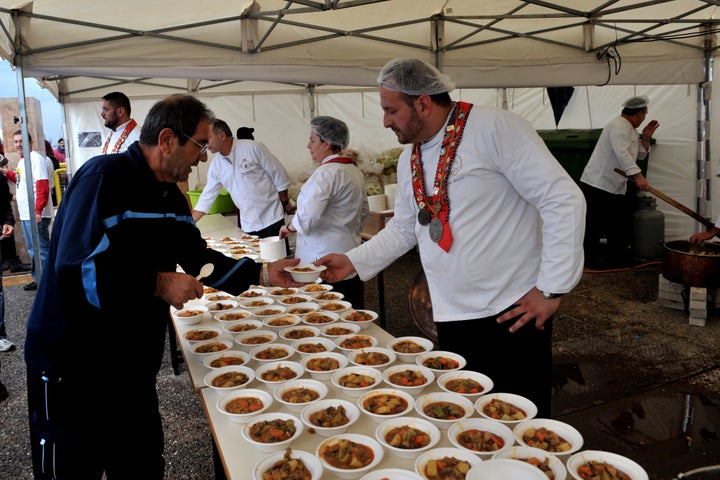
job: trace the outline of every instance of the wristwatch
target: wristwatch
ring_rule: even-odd
[[[565,294],[561,293],[553,293],[544,291],[540,291],[543,296],[544,299],[553,299],[561,297]]]

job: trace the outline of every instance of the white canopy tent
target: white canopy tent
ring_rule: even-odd
[[[712,57],[716,54],[717,0],[291,0],[185,1],[130,0],[112,3],[93,0],[0,0],[0,54],[18,68],[18,75],[36,78],[64,104],[73,169],[100,150],[78,147],[78,132],[103,131],[99,98],[110,91],[121,90],[133,100],[133,117],[141,122],[152,103],[170,93],[185,92],[198,96],[233,127],[255,126],[257,139],[266,143],[293,172],[310,163],[306,148],[309,118],[318,114],[338,116],[350,124],[352,148],[371,154],[397,145],[394,135],[383,128],[375,82],[379,69],[388,59],[399,56],[421,57],[437,65],[458,83],[454,98],[511,109],[529,119],[539,130],[557,127],[544,86],[578,86],[557,128],[600,128],[620,112],[622,99],[635,94],[648,94],[651,100],[649,117],[661,121],[647,176],[655,187],[708,216],[720,211],[720,200],[707,201],[718,163],[710,168],[710,99]],[[659,208],[666,214],[666,238],[686,238],[698,226],[687,216],[660,202]]]

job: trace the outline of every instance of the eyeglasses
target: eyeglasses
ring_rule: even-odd
[[[204,155],[207,151],[209,147],[209,144],[203,145],[191,137],[181,132],[183,136],[197,145],[201,149],[198,156],[200,156]]]

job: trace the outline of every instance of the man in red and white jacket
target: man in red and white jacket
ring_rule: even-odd
[[[14,134],[13,138],[15,150],[22,156],[15,171],[2,168],[0,170],[16,188],[15,197],[17,201],[18,211],[29,256],[32,262],[31,273],[34,281],[23,286],[24,291],[37,290],[37,271],[35,259],[35,246],[32,240],[33,236],[31,220],[37,222],[40,258],[43,266],[46,262],[50,245],[50,226],[53,215],[53,208],[50,200],[50,181],[49,177],[48,160],[37,151],[32,150],[33,144],[32,137],[28,135],[30,143],[32,175],[35,207],[33,216],[31,214],[26,181],[22,133],[19,129]]]

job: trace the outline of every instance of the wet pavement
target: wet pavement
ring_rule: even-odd
[[[580,284],[563,302],[555,323],[555,365],[553,417],[570,424],[581,432],[585,442],[583,449],[607,450],[633,459],[647,470],[651,480],[667,480],[701,467],[716,466],[716,471],[685,477],[701,480],[720,480],[720,319],[716,310],[710,310],[705,327],[691,326],[684,310],[659,306],[657,301],[660,264],[650,264],[636,269],[584,274]]]

